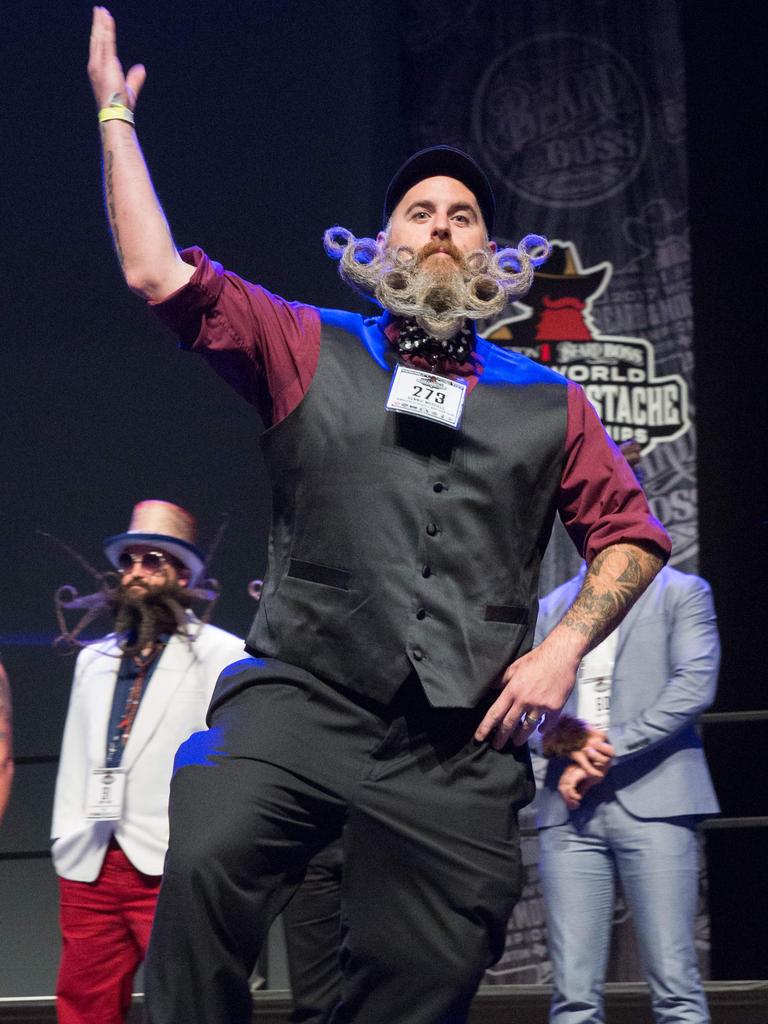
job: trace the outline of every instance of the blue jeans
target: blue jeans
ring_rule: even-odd
[[[651,993],[656,1024],[707,1024],[710,1019],[700,977],[694,942],[694,925],[698,888],[698,848],[692,819],[644,820],[633,817],[613,798],[574,811],[567,823],[540,830],[540,872],[548,921],[549,947],[554,973],[554,989],[549,1024],[603,1024],[603,990],[610,942],[616,873],[620,878],[633,921],[644,971]]]

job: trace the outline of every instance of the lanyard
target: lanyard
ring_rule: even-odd
[[[131,656],[132,670],[136,673],[132,680],[121,714],[112,730],[107,748],[106,767],[113,768],[120,765],[122,755],[129,738],[147,682],[153,671],[163,645],[157,645],[147,657]],[[123,665],[120,672],[122,676]]]

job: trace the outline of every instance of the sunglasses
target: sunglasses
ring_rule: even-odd
[[[123,551],[117,559],[117,565],[120,571],[124,573],[131,571],[137,563],[146,573],[157,573],[164,569],[170,563],[168,558],[162,551],[150,551],[139,554]]]

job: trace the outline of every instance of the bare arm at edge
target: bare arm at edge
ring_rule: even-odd
[[[123,120],[110,120],[100,125],[103,152],[105,200],[108,218],[118,258],[128,286],[147,300],[160,301],[188,282],[195,269],[182,261],[174,244],[168,224],[157,197],[133,126]],[[113,98],[134,111],[138,95],[146,79],[146,71],[143,65],[133,65],[125,75],[117,55],[115,21],[105,7],[94,7],[89,50],[88,72],[98,110],[107,106]]]
[[[617,542],[597,554],[589,566],[579,593],[561,621],[540,645],[509,666],[502,676],[503,690],[478,727],[475,737],[479,742],[489,738],[496,749],[501,749],[511,736],[515,743],[524,744],[534,727],[533,723],[521,723],[521,716],[529,709],[547,716],[544,731],[554,726],[575,682],[577,669],[581,659],[615,629],[661,568],[664,560],[654,551],[635,544]]]
[[[12,710],[10,688],[4,668],[0,664],[0,821],[1,823],[10,798],[14,769],[12,738]]]

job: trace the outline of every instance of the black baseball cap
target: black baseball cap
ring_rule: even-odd
[[[383,225],[387,224],[395,207],[411,187],[426,178],[437,176],[444,176],[458,179],[471,190],[476,198],[488,232],[492,235],[495,213],[495,197],[490,183],[485,173],[473,158],[463,151],[449,145],[438,145],[423,149],[412,155],[399,169],[390,181],[385,197],[383,215]]]

